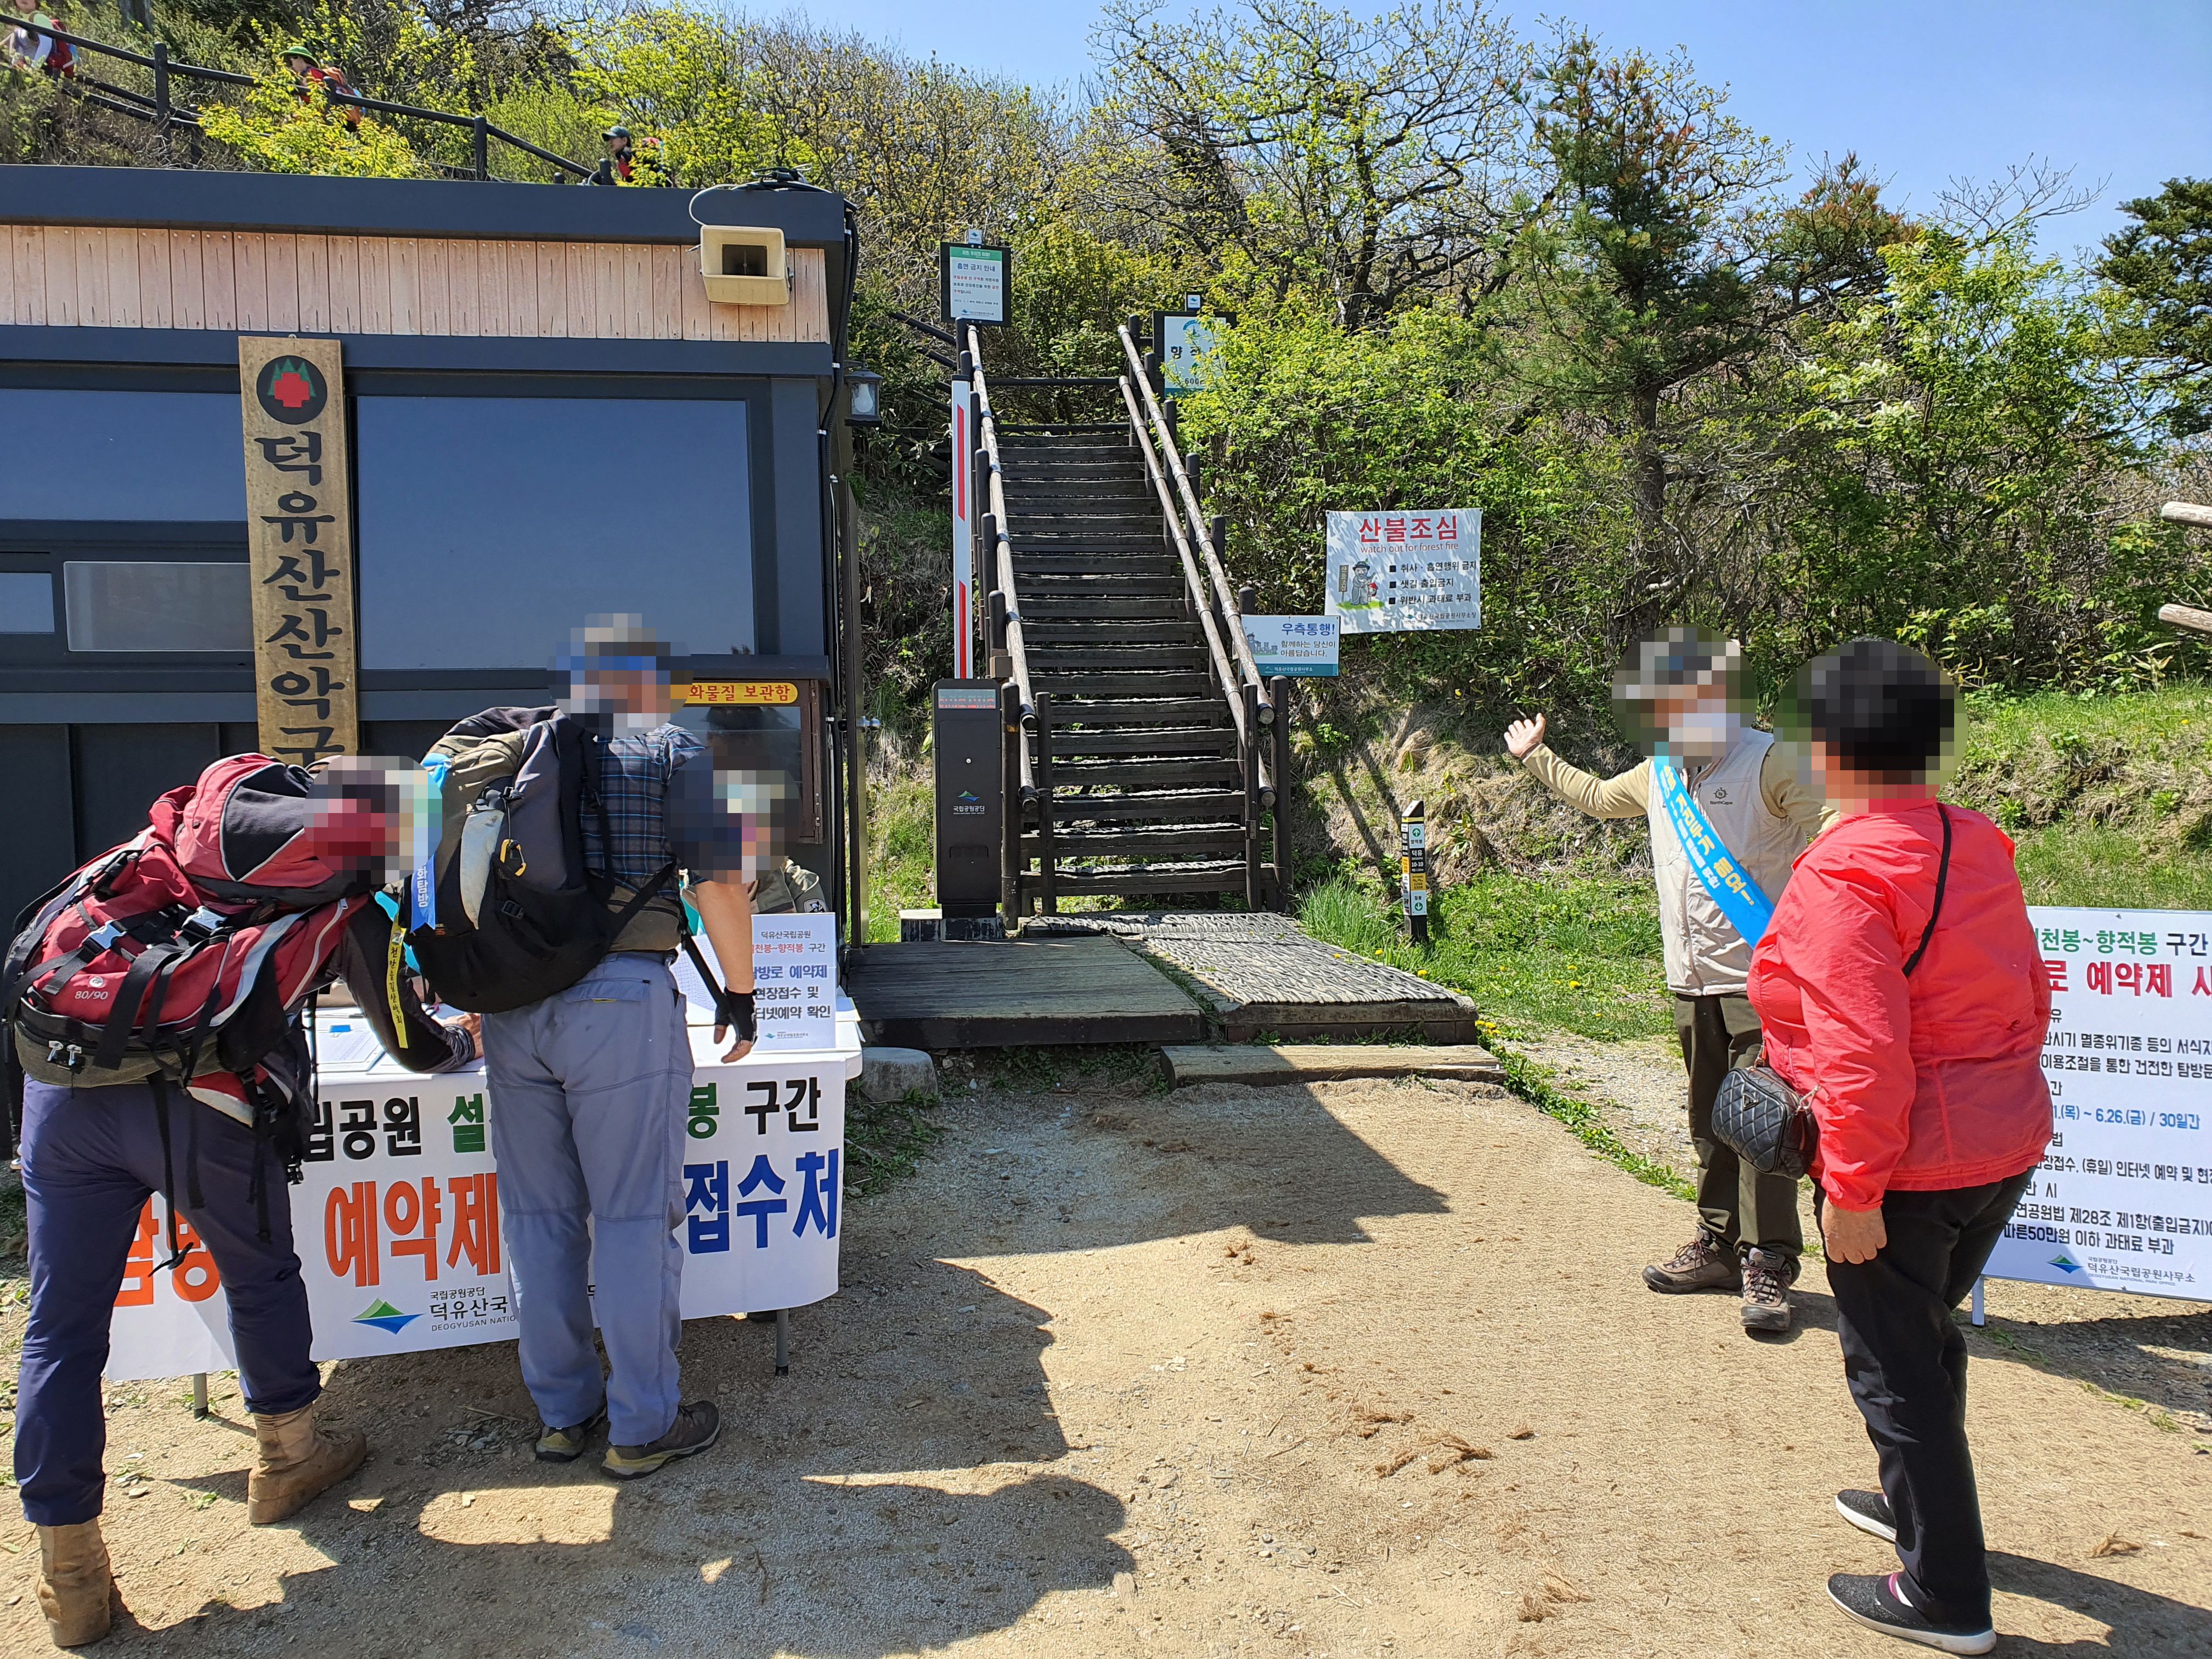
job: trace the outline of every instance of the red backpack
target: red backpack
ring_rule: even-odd
[[[321,981],[349,915],[372,902],[368,865],[349,870],[307,851],[304,834],[314,809],[308,772],[257,754],[218,760],[194,783],[161,796],[139,836],[87,864],[24,912],[0,973],[0,1010],[14,1070],[52,1084],[78,1088],[150,1079],[167,1133],[167,1090],[173,1082],[276,1141],[290,1161],[314,1111],[308,1055],[296,1012]],[[10,1079],[11,1107],[21,1092]]]

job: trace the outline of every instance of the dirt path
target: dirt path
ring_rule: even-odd
[[[1804,1284],[1805,1329],[1781,1344],[1745,1340],[1727,1299],[1653,1297],[1635,1269],[1680,1242],[1682,1205],[1608,1166],[1518,1101],[1480,1086],[1362,1084],[1152,1094],[1136,1084],[1030,1095],[963,1090],[947,1109],[951,1132],[918,1177],[848,1217],[844,1292],[800,1317],[793,1376],[772,1379],[765,1328],[701,1321],[686,1332],[686,1382],[720,1398],[729,1427],[716,1453],[629,1487],[528,1461],[529,1407],[506,1346],[332,1367],[329,1401],[376,1443],[365,1473],[282,1528],[242,1524],[246,1437],[228,1423],[192,1424],[180,1383],[112,1389],[111,1473],[142,1468],[143,1495],[110,1500],[111,1534],[132,1620],[105,1651],[155,1654],[551,1655],[1228,1654],[1893,1655],[1826,1607],[1827,1572],[1883,1569],[1887,1552],[1833,1516],[1832,1491],[1870,1481],[1871,1458],[1844,1391],[1818,1267]],[[1972,1417],[2008,1654],[2212,1655],[2212,1437],[2159,1425],[1978,1336]],[[0,1644],[44,1651],[26,1553],[0,1562]]]

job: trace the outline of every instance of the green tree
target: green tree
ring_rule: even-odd
[[[202,119],[206,135],[227,145],[259,169],[270,172],[345,176],[422,177],[430,170],[400,134],[368,116],[350,125],[335,107],[325,105],[318,94],[303,102],[293,76],[281,67],[262,75],[240,104],[210,104],[203,106]]]
[[[2115,331],[2114,343],[2122,352],[2143,362],[2154,392],[2164,400],[2166,420],[2174,434],[2184,438],[2212,430],[2212,179],[2171,179],[2159,195],[2122,203],[2121,210],[2137,222],[2106,238],[2097,271],[2121,296],[2124,319]]]

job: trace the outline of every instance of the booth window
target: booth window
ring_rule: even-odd
[[[0,572],[0,635],[50,635],[56,631],[52,576],[44,572]]]
[[[82,653],[195,652],[249,654],[253,651],[251,573],[247,564],[140,561],[69,561],[62,565],[69,650]]]
[[[9,434],[13,450],[0,518],[20,520],[242,522],[246,519],[239,399],[235,393],[0,387],[0,430]]]
[[[545,670],[573,630],[593,614],[637,614],[685,653],[717,654],[753,649],[751,500],[745,404],[738,400],[362,396],[356,404],[362,667],[373,670]]]

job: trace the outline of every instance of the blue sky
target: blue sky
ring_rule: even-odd
[[[1850,5],[1774,0],[1562,0],[1556,12],[1595,29],[1613,48],[1686,46],[1705,79],[1730,83],[1732,110],[1757,131],[1789,143],[1801,165],[1854,149],[1886,180],[1893,203],[1925,209],[1953,176],[1990,176],[2032,154],[2075,168],[2077,183],[2111,181],[2096,206],[2049,227],[2044,241],[2053,252],[2094,242],[2121,222],[2115,202],[2155,191],[2167,177],[2212,175],[2212,6],[2205,0],[1863,0]],[[806,0],[801,8],[817,21],[1042,84],[1074,82],[1089,70],[1087,33],[1097,9],[1080,0],[969,0],[929,7],[885,0]],[[1534,33],[1537,9],[1505,8]],[[1387,10],[1389,0],[1360,0],[1359,9]]]

